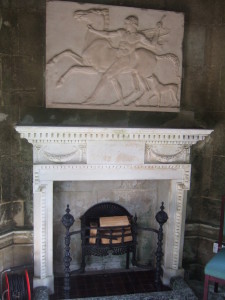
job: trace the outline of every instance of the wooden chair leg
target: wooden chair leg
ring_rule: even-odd
[[[205,275],[204,286],[204,293],[203,300],[207,300],[208,298],[208,290],[209,280],[209,276],[207,275]]]

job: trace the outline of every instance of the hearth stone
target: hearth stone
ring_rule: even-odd
[[[171,278],[170,284],[172,291],[153,292],[151,293],[143,293],[124,295],[114,296],[94,297],[90,297],[84,299],[88,300],[140,300],[169,300],[167,299],[174,300],[199,300],[193,291],[184,280],[183,278],[178,276],[179,277],[175,277]],[[76,300],[83,300],[83,298],[76,298]]]

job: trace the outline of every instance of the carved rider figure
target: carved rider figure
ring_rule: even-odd
[[[92,94],[86,101],[86,103],[90,103],[94,101],[97,95],[100,90],[104,85],[106,81],[111,80],[114,86],[119,101],[122,101],[123,97],[122,90],[121,86],[116,77],[122,73],[130,72],[132,70],[132,74],[136,89],[138,86],[138,76],[135,70],[135,65],[136,61],[135,57],[131,57],[133,52],[135,56],[135,50],[142,47],[148,49],[153,48],[150,40],[146,38],[144,34],[143,34],[137,30],[138,26],[138,18],[135,16],[128,16],[125,20],[124,24],[124,28],[119,29],[114,31],[96,30],[90,25],[88,25],[89,30],[94,33],[100,36],[109,39],[112,46],[112,39],[114,40],[114,46],[111,47],[116,48],[116,54],[117,58],[115,62],[109,67],[103,75],[100,81]],[[116,43],[119,45],[115,45]]]

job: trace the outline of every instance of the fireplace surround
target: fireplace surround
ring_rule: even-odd
[[[41,286],[47,286],[52,294],[54,290],[53,253],[53,182],[60,181],[143,180],[164,180],[169,181],[169,190],[161,188],[158,194],[158,203],[164,202],[169,218],[164,228],[165,236],[163,248],[164,255],[162,264],[163,272],[163,283],[168,284],[171,276],[183,275],[182,260],[187,192],[190,188],[190,175],[191,171],[190,158],[190,146],[205,139],[213,131],[200,129],[162,129],[140,128],[111,128],[77,127],[23,126],[16,126],[16,130],[20,133],[21,138],[27,139],[33,146],[33,174],[34,246],[34,287]]]

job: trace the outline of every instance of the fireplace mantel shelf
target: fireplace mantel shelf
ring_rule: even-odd
[[[154,144],[194,144],[199,141],[204,140],[213,130],[197,129],[173,129],[151,128],[128,128],[84,127],[69,127],[47,126],[16,126],[16,130],[20,133],[21,137],[27,139],[31,144],[54,143],[71,143],[75,141],[99,141],[103,140],[110,141],[141,141],[150,142]]]
[[[42,285],[48,286],[51,292],[54,292],[53,255],[53,181],[83,181],[118,180],[154,180],[169,181],[169,190],[161,191],[158,200],[160,204],[162,200],[169,215],[169,219],[165,228],[164,259],[162,266],[163,270],[163,283],[168,284],[171,277],[183,274],[182,262],[187,192],[190,187],[190,181],[191,167],[190,162],[190,146],[201,141],[205,143],[212,130],[196,129],[115,128],[33,126],[16,126],[16,130],[20,133],[21,138],[25,138],[29,143],[33,144],[33,164],[34,232],[34,287]]]

